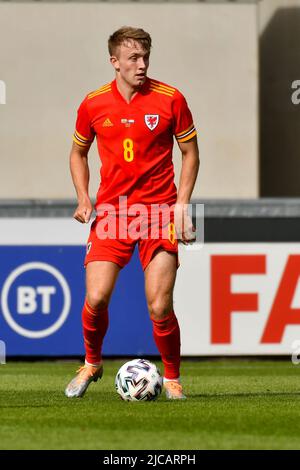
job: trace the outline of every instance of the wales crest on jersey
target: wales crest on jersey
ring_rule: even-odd
[[[145,122],[147,126],[151,131],[153,130],[157,127],[159,120],[159,115],[147,114],[143,117],[145,118]]]

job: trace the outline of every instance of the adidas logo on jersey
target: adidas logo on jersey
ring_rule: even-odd
[[[109,127],[113,126],[113,124],[109,118],[106,118],[104,122],[103,123],[102,127]]]

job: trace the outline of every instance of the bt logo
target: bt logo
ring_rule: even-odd
[[[43,338],[48,336],[59,330],[65,321],[69,313],[71,304],[71,299],[70,290],[67,282],[63,275],[55,268],[49,264],[37,262],[23,264],[10,273],[3,286],[1,298],[1,306],[4,317],[9,325],[14,331],[23,336],[29,338]]]
[[[38,286],[36,289],[32,287],[28,286],[21,286],[17,288],[17,312],[20,314],[31,314],[36,312],[38,307],[37,296],[40,295],[41,297],[41,308],[42,314],[49,314],[51,310],[51,295],[56,294],[56,288],[53,286]]]

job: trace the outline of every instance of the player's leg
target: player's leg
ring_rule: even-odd
[[[86,355],[85,360],[87,364],[98,366],[102,361],[102,343],[108,327],[108,308],[110,299],[119,273],[121,268],[118,264],[110,261],[94,261],[87,264],[86,269],[86,298],[82,313],[82,319],[84,340]]]
[[[178,263],[176,253],[172,253],[159,249],[154,255],[145,270],[145,289],[148,307],[153,326],[153,334],[158,349],[161,355],[164,366],[164,383],[168,399],[181,399],[185,398],[182,392],[180,381],[180,330],[173,306],[173,291],[175,283]]]
[[[102,350],[102,343],[108,327],[108,305],[121,267],[116,263],[108,261],[94,261],[87,264],[86,269],[86,297],[82,312],[82,319],[84,343],[86,354],[85,361],[85,365],[79,369],[76,376],[67,387],[65,392],[68,397],[82,397],[87,388],[92,381],[97,381],[103,374],[102,358],[101,354]]]

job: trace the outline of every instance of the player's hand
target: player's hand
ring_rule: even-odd
[[[187,205],[183,204],[176,203],[174,210],[174,220],[177,237],[179,241],[186,245],[195,242],[196,238],[196,230],[193,225],[192,220],[188,213],[187,209]]]
[[[91,217],[91,215],[93,211],[93,207],[91,202],[89,198],[86,199],[82,201],[78,201],[78,205],[74,213],[73,217],[78,221],[81,223],[88,223]]]

